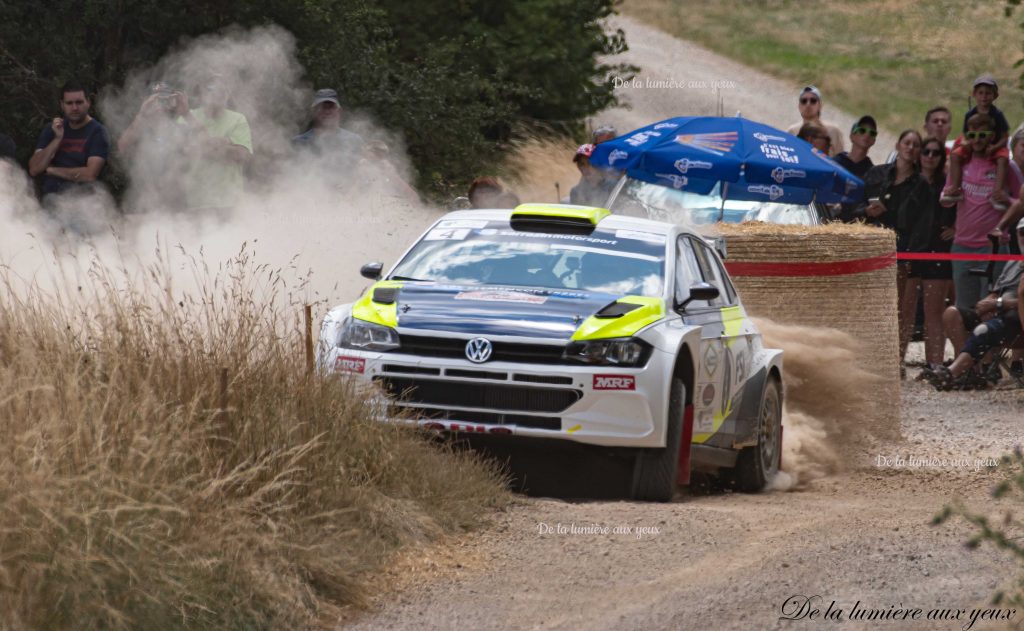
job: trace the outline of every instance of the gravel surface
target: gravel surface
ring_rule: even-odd
[[[791,491],[748,495],[713,490],[681,496],[669,504],[524,498],[509,510],[496,515],[494,527],[450,542],[394,569],[372,612],[354,614],[345,625],[355,629],[693,629],[887,628],[961,629],[974,607],[983,606],[996,588],[1007,586],[1016,570],[1008,555],[986,546],[972,552],[962,545],[972,531],[961,519],[936,527],[929,522],[954,497],[989,512],[1003,510],[987,494],[1003,471],[981,465],[1011,450],[1024,436],[1024,390],[937,393],[921,382],[904,381],[900,441],[871,440],[844,449],[845,459],[838,473],[812,480]],[[626,59],[644,67],[638,78],[720,83],[724,109],[784,127],[795,120],[798,89],[620,16],[612,23],[625,29],[631,48]],[[622,89],[633,109],[619,109],[596,118],[594,123],[613,122],[623,131],[667,116],[717,112],[718,93],[709,87]],[[959,621],[863,622],[848,619],[857,601],[860,608],[966,609]],[[785,603],[794,597],[815,597],[817,620],[780,621]],[[826,118],[847,129],[854,118],[838,111],[826,96]],[[842,623],[821,621],[831,601],[844,610]],[[880,159],[895,140],[883,133],[872,158]],[[1005,624],[977,623],[972,628],[1005,628]]]

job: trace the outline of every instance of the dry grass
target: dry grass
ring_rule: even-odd
[[[341,606],[366,603],[365,580],[397,549],[479,524],[487,508],[507,501],[498,472],[474,457],[434,446],[410,431],[373,422],[371,407],[344,382],[305,376],[298,322],[274,307],[285,287],[278,272],[254,264],[245,253],[214,271],[195,261],[192,271],[202,289],[188,296],[173,289],[166,265],[149,268],[141,281],[94,263],[83,278],[53,294],[0,275],[0,386],[0,629],[182,628],[307,628],[334,623]],[[227,401],[222,400],[218,383],[222,368],[228,369]]]
[[[814,83],[822,89],[825,101],[824,117],[828,119],[828,107],[838,107],[854,115],[871,112],[888,130],[921,127],[925,111],[935,105],[944,104],[954,112],[954,133],[959,130],[974,76],[989,71],[1000,81],[1001,91],[997,104],[1006,114],[1012,128],[1024,118],[1024,94],[1019,85],[1020,69],[1013,66],[1021,56],[1020,14],[1011,19],[1004,17],[1005,2],[961,2],[957,0],[866,0],[852,3],[847,0],[729,0],[711,3],[688,0],[630,0],[622,6],[623,12],[677,36],[693,41],[752,66],[791,80],[794,86],[793,113],[796,117],[796,94],[799,86]]]

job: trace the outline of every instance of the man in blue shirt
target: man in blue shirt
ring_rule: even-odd
[[[84,87],[76,81],[68,81],[61,90],[61,106],[63,117],[57,117],[41,132],[36,150],[29,161],[29,173],[34,177],[43,175],[43,192],[44,198],[48,195],[59,193],[97,180],[109,156],[109,137],[105,127],[89,115],[90,103]]]

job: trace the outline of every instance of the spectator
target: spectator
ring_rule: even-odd
[[[963,167],[963,187],[964,199],[957,204],[955,234],[951,250],[954,253],[987,254],[991,252],[988,234],[993,233],[1005,236],[1000,227],[1006,225],[1016,211],[1012,207],[1003,213],[997,210],[992,203],[997,165],[991,157],[986,158],[996,122],[986,114],[978,113],[969,118],[966,142],[971,144],[973,157]],[[985,293],[985,279],[970,275],[969,270],[977,264],[969,261],[953,261],[953,279],[956,295],[956,305],[962,309],[971,309]],[[1005,193],[1020,191],[1022,180],[1015,169],[1007,169],[1009,187]],[[947,178],[946,191],[950,186],[951,173]],[[997,274],[1001,269],[1002,263],[996,263]],[[1000,250],[1005,253],[1007,249],[1004,245]]]
[[[830,138],[830,147],[832,152],[828,155],[833,156],[845,150],[842,135],[839,129],[833,125],[823,122],[820,117],[823,105],[820,91],[814,85],[809,85],[802,90],[798,98],[798,107],[802,121],[789,127],[788,133],[797,135],[802,125],[809,122],[815,122],[824,126]]]
[[[320,89],[315,92],[312,104],[313,119],[310,128],[305,132],[296,136],[291,140],[296,149],[308,150],[317,155],[329,154],[341,167],[350,168],[363,152],[364,144],[362,137],[341,127],[343,111],[336,91],[332,89]]]
[[[909,277],[920,279],[923,296],[923,304],[926,365],[919,378],[929,378],[943,361],[945,342],[942,321],[946,298],[952,285],[952,266],[950,261],[911,261]],[[952,209],[939,205],[939,198],[945,182],[945,171],[946,153],[944,143],[938,137],[930,136],[923,141],[920,160],[921,176],[929,188],[931,205],[918,224],[926,239],[927,246],[922,251],[934,253],[949,253],[954,233],[955,215]]]
[[[865,176],[865,193],[868,203],[854,213],[865,216],[870,223],[896,231],[896,252],[920,252],[926,250],[928,243],[928,233],[919,226],[923,216],[931,211],[930,189],[920,175],[918,164],[921,145],[920,135],[914,130],[906,130],[900,134],[896,145],[897,157],[896,162],[872,167]],[[898,310],[900,360],[904,357],[908,344],[916,310],[918,280],[912,276],[910,266],[904,262],[897,267]]]
[[[467,196],[470,202],[470,207],[475,209],[486,208],[498,208],[497,203],[501,195],[505,192],[505,188],[496,177],[489,176],[479,176],[472,181],[468,190]]]
[[[48,196],[84,186],[98,179],[109,156],[109,138],[106,128],[89,115],[90,103],[83,85],[73,80],[66,83],[61,90],[61,107],[64,117],[58,117],[42,130],[34,153],[29,160],[29,174],[34,177],[44,175],[42,188],[44,199]]]
[[[117,141],[117,149],[122,156],[130,158],[131,171],[133,179],[133,192],[148,205],[155,203],[165,209],[176,209],[182,207],[184,203],[182,180],[185,170],[185,146],[189,128],[182,117],[188,114],[186,95],[174,90],[167,82],[157,82],[153,86],[130,125]]]
[[[970,119],[977,114],[985,114],[994,121],[994,126],[986,129],[974,129],[975,133],[989,133],[993,135],[986,147],[986,156],[996,161],[996,172],[993,193],[992,205],[996,210],[1005,211],[1010,201],[1005,191],[1009,154],[1006,143],[1009,126],[1005,116],[993,103],[998,96],[998,87],[992,75],[982,74],[973,83],[973,96],[978,104],[965,115],[963,133],[966,138]],[[962,182],[964,165],[972,159],[974,143],[963,143],[964,137],[958,137],[950,154],[949,183],[943,194],[945,202],[958,202],[963,200]]]
[[[951,307],[945,311],[944,318],[946,332],[959,352],[951,365],[947,368],[941,366],[936,369],[933,382],[938,389],[947,389],[954,385],[991,349],[1011,341],[1021,334],[1020,298],[1024,293],[1024,262],[1012,261],[1005,267],[988,295],[969,308]],[[1016,225],[1016,237],[1019,245],[1024,246],[1024,219]]]
[[[925,115],[924,128],[926,137],[935,137],[944,147],[951,129],[951,114],[948,108],[944,106],[937,106],[930,109]]]
[[[577,185],[570,190],[570,203],[578,205],[604,207],[615,184],[615,180],[609,179],[602,170],[590,164],[590,157],[594,148],[594,144],[584,144],[578,148],[573,160],[581,174],[581,178]]]
[[[1011,159],[1009,166],[1024,182],[1024,176],[1021,176],[1024,165],[1024,128],[1016,132],[1010,141]],[[1024,186],[1018,194],[1018,201],[1012,206],[1009,213],[1002,218],[993,232],[1004,232],[1011,226],[1015,225],[1024,215],[1024,201],[1020,201],[1024,193]],[[1017,240],[1011,238],[1009,242],[1009,253],[1017,255],[1021,254]]]
[[[875,144],[878,133],[876,120],[871,115],[864,115],[857,120],[852,127],[850,132],[851,148],[849,152],[840,152],[835,157],[835,161],[862,180],[868,170],[874,166],[868,154],[871,147]]]
[[[851,148],[850,152],[842,152],[835,157],[835,161],[856,176],[863,179],[868,171],[874,166],[872,160],[868,156],[868,152],[875,143],[877,135],[877,123],[871,115],[864,115],[854,123],[850,131]],[[852,221],[853,210],[865,200],[863,198],[855,202],[840,204],[839,219],[848,222]]]
[[[595,145],[614,139],[618,135],[615,127],[610,125],[602,125],[593,131],[592,136],[592,144]]]
[[[808,142],[817,150],[826,156],[830,156],[831,138],[827,130],[822,124],[815,122],[807,122],[801,126],[797,134],[797,137]]]
[[[202,89],[201,108],[188,110],[187,98],[179,108],[186,110],[185,119],[192,127],[192,148],[194,155],[192,166],[187,176],[186,205],[189,210],[208,210],[225,212],[238,204],[244,191],[244,167],[252,157],[252,141],[249,123],[243,114],[227,109],[228,91],[218,77],[213,77]]]

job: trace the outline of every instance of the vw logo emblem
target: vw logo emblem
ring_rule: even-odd
[[[484,338],[478,337],[468,341],[465,347],[465,352],[466,356],[471,362],[478,363],[482,363],[487,361],[491,357],[493,349],[491,342]]]

